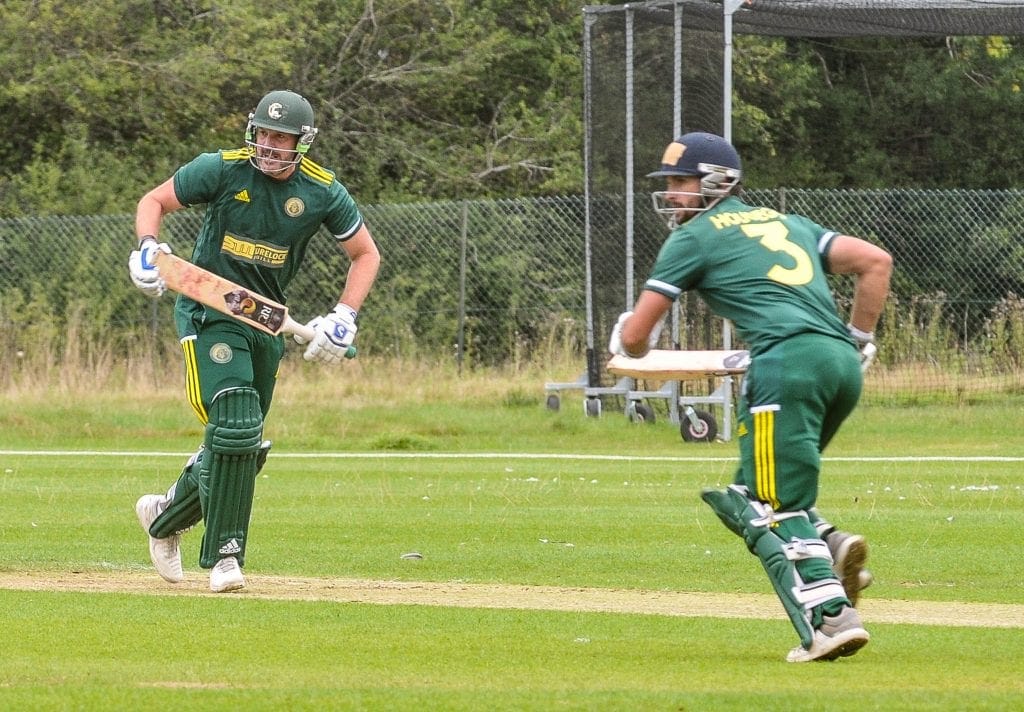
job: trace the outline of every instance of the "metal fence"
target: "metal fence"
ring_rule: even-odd
[[[363,206],[364,216],[384,257],[375,290],[361,312],[359,344],[362,353],[386,353],[401,357],[446,354],[470,365],[502,363],[514,349],[528,348],[556,324],[561,328],[583,313],[582,200],[577,197]],[[4,335],[0,345],[11,354],[35,338],[73,333],[77,338],[129,340],[145,334],[166,335],[172,331],[172,299],[149,300],[136,290],[127,276],[127,255],[134,245],[133,215],[113,216],[62,216],[0,220],[0,322]],[[349,263],[325,229],[310,243],[303,269],[289,287],[288,304],[295,318],[301,321],[330,310],[337,301]],[[168,215],[161,236],[178,255],[189,255],[203,215],[202,208]]]
[[[365,206],[364,215],[381,248],[383,262],[378,281],[361,315],[360,348],[365,355],[386,354],[402,358],[446,356],[472,368],[529,356],[557,332],[560,341],[578,349],[582,371],[586,320],[583,197],[566,197]],[[880,359],[868,376],[869,397],[966,397],[1020,389],[1024,338],[1024,191],[913,191],[748,190],[748,201],[810,216],[823,225],[872,240],[893,252],[896,266],[892,298],[880,326]],[[69,340],[106,340],[118,345],[152,337],[172,342],[171,299],[149,300],[133,287],[127,275],[127,255],[134,243],[132,215],[42,217],[0,220],[0,357],[6,359],[41,342],[66,348]],[[594,321],[597,341],[602,344],[618,314],[627,307],[627,268],[623,238],[624,198],[610,194],[592,202],[590,219],[594,243]],[[299,321],[323,312],[335,304],[348,263],[326,232],[311,243],[304,270],[290,288],[289,305]],[[635,282],[641,285],[667,232],[659,217],[646,207],[637,211],[630,264]],[[680,302],[680,340],[684,348],[713,348],[719,346],[722,328],[693,297]],[[188,255],[203,212],[198,209],[169,215],[163,236],[179,254]],[[851,281],[838,279],[833,283],[841,309],[848,305]],[[647,194],[634,196],[637,206],[649,205]]]

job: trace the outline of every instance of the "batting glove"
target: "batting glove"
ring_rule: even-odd
[[[148,296],[158,299],[166,290],[166,284],[160,277],[159,272],[154,260],[157,250],[170,254],[172,249],[165,243],[158,243],[154,236],[146,236],[142,240],[138,248],[130,253],[128,264],[131,278],[136,287]]]
[[[357,311],[345,304],[339,303],[329,314],[314,318],[306,326],[314,331],[314,339],[309,342],[304,354],[304,359],[308,361],[321,361],[325,363],[335,363],[347,358],[357,331],[356,321]],[[294,340],[300,344],[307,344],[306,340],[295,334]]]
[[[867,370],[877,354],[877,348],[874,342],[874,333],[861,330],[851,324],[847,323],[847,328],[851,337],[855,340],[860,354],[862,372]]]
[[[621,313],[612,331],[609,341],[608,350],[612,355],[620,355],[628,357],[637,357],[626,352],[623,346],[621,336],[624,324],[633,314],[632,310]],[[659,321],[652,330],[648,338],[648,350],[656,346],[663,326],[664,321]]]

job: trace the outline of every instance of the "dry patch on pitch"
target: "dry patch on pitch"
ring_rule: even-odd
[[[785,616],[773,595],[581,588],[452,582],[385,581],[358,579],[247,575],[247,589],[233,594],[211,594],[206,577],[196,574],[180,584],[167,584],[154,573],[127,571],[89,571],[85,572],[0,572],[0,589],[43,591],[138,594],[143,595],[235,596],[248,598],[398,605],[412,605],[641,614],[674,616],[765,619]],[[1024,605],[1003,604],[885,600],[864,597],[859,609],[867,622],[978,627],[1024,628]]]

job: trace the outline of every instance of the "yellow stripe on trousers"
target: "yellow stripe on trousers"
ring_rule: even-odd
[[[208,422],[208,415],[203,405],[202,401],[195,347],[195,337],[188,337],[181,340],[185,363],[185,377],[187,398],[196,415],[204,425]]]
[[[758,498],[769,503],[774,509],[779,507],[776,478],[774,442],[775,409],[764,409],[753,413],[754,439],[754,459],[757,493]]]

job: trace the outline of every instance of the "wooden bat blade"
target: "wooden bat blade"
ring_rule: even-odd
[[[637,378],[669,380],[683,380],[708,376],[721,376],[745,373],[749,364],[749,352],[744,350],[681,351],[673,350],[652,350],[641,358],[631,358],[619,355],[613,356],[607,365],[607,370],[612,374]]]
[[[213,309],[232,317],[268,334],[276,335],[282,332],[296,333],[310,341],[314,332],[290,318],[287,307],[193,264],[172,254],[157,251],[155,261],[161,277],[170,289],[193,299]]]

